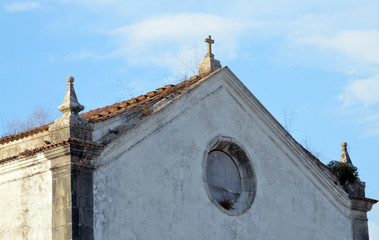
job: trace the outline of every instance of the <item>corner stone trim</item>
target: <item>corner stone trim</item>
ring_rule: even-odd
[[[100,154],[100,149],[87,146],[81,146],[77,144],[66,144],[68,145],[59,146],[53,149],[48,150],[45,154],[48,159],[51,160],[52,184],[52,235],[53,239],[76,240],[94,240],[93,217],[93,166],[88,162]]]

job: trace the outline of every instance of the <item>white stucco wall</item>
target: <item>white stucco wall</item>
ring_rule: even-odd
[[[38,240],[51,239],[51,214],[52,210],[51,205],[52,201],[50,165],[48,161],[44,158],[42,152],[31,157],[21,158],[17,160],[2,163],[0,167],[0,239],[17,239]]]
[[[349,211],[330,198],[307,171],[296,157],[254,113],[219,79],[217,83],[213,80],[203,83],[200,90],[193,91],[155,116],[160,118],[150,127],[142,130],[143,125],[108,145],[99,161],[100,166],[94,174],[94,217],[95,239],[278,239],[352,239],[350,222],[348,217]],[[230,216],[222,212],[211,203],[206,192],[203,174],[203,163],[206,157],[208,144],[217,136],[226,136],[235,139],[236,143],[245,150],[251,161],[256,175],[257,186],[255,199],[250,209],[240,216]],[[144,126],[149,125],[148,119]]]

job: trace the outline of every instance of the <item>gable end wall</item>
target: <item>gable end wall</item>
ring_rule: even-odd
[[[352,239],[350,210],[333,200],[334,196],[324,190],[324,186],[318,186],[314,175],[309,173],[310,169],[306,169],[297,155],[290,151],[263,121],[225,81],[224,74],[219,74],[201,85],[197,90],[185,95],[142,125],[132,130],[107,146],[99,160],[99,165],[94,174],[94,217],[95,239],[116,239],[123,237],[134,239],[158,238],[163,239],[207,239],[247,239],[253,237],[259,239]],[[229,137],[245,149],[257,175],[257,187],[254,203],[246,213],[238,216],[230,216],[222,212],[211,203],[205,188],[203,163],[207,154],[207,145],[215,138],[220,136]]]

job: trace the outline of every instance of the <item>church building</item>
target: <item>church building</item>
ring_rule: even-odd
[[[199,66],[199,74],[175,85],[168,85],[132,99],[80,114],[84,107],[79,102],[74,89],[74,77],[67,77],[67,88],[63,103],[59,108],[63,115],[52,123],[14,135],[0,138],[0,239],[57,240],[181,239],[185,240],[258,239],[285,239],[369,240],[367,213],[377,201],[365,196],[365,184],[358,179],[355,183],[341,183],[335,174],[293,138],[233,73],[228,67],[222,67],[219,61],[214,58],[211,47],[213,41],[210,36],[204,40],[208,43],[208,52]],[[353,165],[343,142],[341,162]]]

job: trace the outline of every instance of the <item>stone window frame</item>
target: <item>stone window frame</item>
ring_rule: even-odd
[[[211,202],[222,212],[228,215],[233,216],[238,216],[248,211],[251,207],[254,201],[257,189],[257,185],[256,176],[253,165],[247,152],[241,144],[231,137],[220,136],[213,139],[208,145],[206,150],[204,154],[203,163],[203,179],[205,188],[208,196]],[[210,190],[207,182],[206,169],[207,166],[208,154],[213,151],[220,151],[225,153],[230,156],[236,165],[238,169],[240,175],[241,183],[241,194],[238,199],[233,209],[228,210],[221,206],[218,202],[213,196]]]

